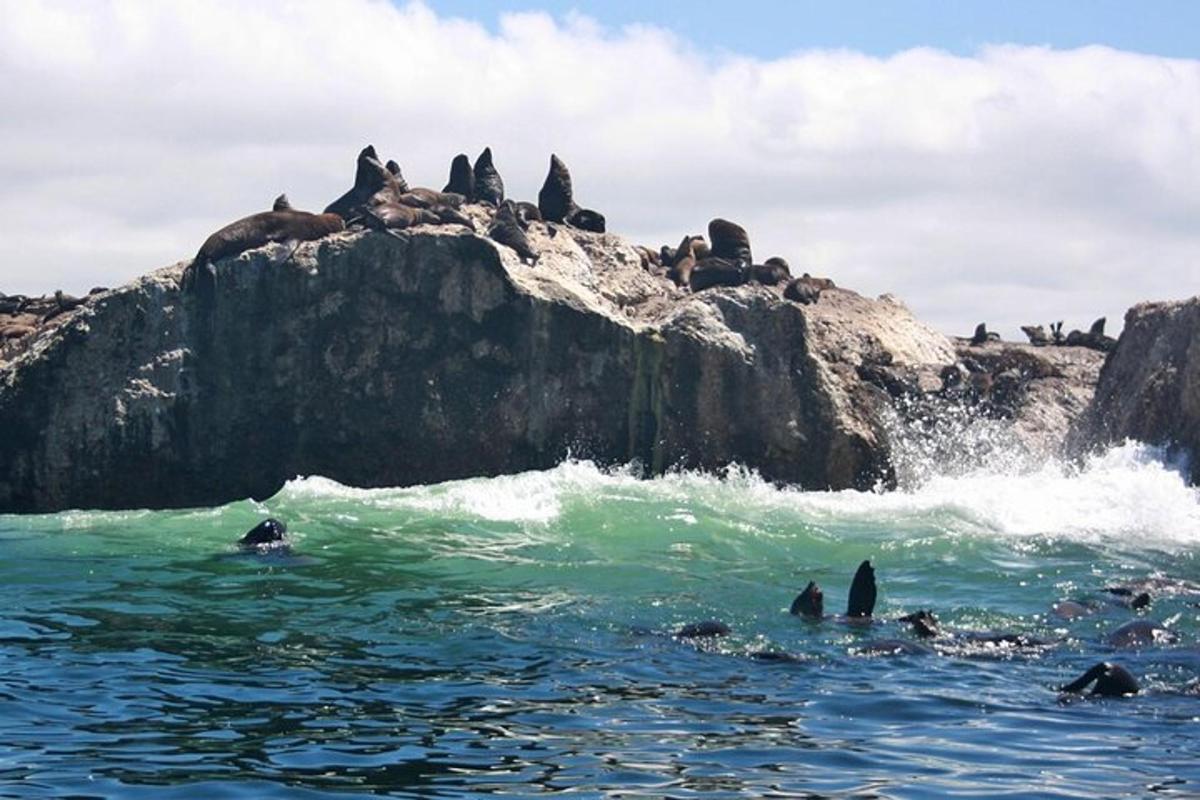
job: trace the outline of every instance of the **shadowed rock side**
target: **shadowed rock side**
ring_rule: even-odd
[[[1130,438],[1165,446],[1189,459],[1192,483],[1200,482],[1200,317],[1200,296],[1181,301],[1142,303],[1126,312],[1124,330],[1101,371],[1093,402],[1072,431],[1069,443],[1077,451]]]
[[[888,395],[858,375],[862,368],[950,364],[956,357],[948,339],[916,321],[898,301],[867,299],[845,289],[827,289],[811,307],[784,301],[778,290],[751,283],[692,295],[643,270],[638,252],[619,237],[570,229],[551,237],[545,224],[531,223],[527,236],[541,255],[536,267],[524,266],[515,252],[461,228],[418,228],[404,232],[346,231],[303,244],[282,264],[269,246],[214,264],[211,292],[180,292],[181,263],[104,294],[0,356],[0,511],[46,511],[74,507],[177,507],[269,496],[295,475],[320,474],[357,487],[403,485],[551,467],[569,454],[608,464],[638,460],[653,473],[676,467],[718,469],[734,461],[759,470],[766,478],[816,488],[867,487],[889,477],[887,444],[880,419]]]

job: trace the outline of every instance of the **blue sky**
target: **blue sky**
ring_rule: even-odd
[[[721,48],[764,58],[774,58],[808,48],[848,48],[880,57],[918,46],[932,46],[965,56],[984,44],[1007,43],[1051,46],[1062,50],[1096,43],[1140,53],[1189,58],[1200,56],[1200,2],[1183,0],[1078,0],[1074,2],[1047,0],[844,0],[840,2],[807,0],[722,2],[607,0],[426,0],[437,13],[476,20],[494,29],[502,12],[541,10],[560,16],[576,10],[612,28],[642,21],[670,29],[699,46]]]

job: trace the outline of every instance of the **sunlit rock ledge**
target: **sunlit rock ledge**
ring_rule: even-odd
[[[783,300],[779,290],[755,284],[689,293],[646,271],[636,250],[620,237],[533,224],[529,236],[542,255],[535,266],[523,265],[511,250],[459,226],[421,226],[399,234],[345,232],[290,250],[274,244],[216,264],[215,281],[204,291],[180,289],[185,262],[159,270],[118,289],[95,294],[51,325],[0,352],[0,512],[34,512],[71,508],[184,507],[271,496],[293,476],[318,474],[359,487],[408,485],[553,467],[568,455],[608,464],[640,463],[649,475],[676,468],[715,470],[734,462],[756,470],[768,480],[815,489],[888,487],[894,484],[890,434],[897,397],[945,396],[946,370],[973,350],[967,374],[1017,372],[1017,386],[992,403],[993,379],[971,378],[970,399],[1030,429],[1029,446],[1055,450],[1089,396],[1103,356],[1076,348],[1034,348],[996,343],[973,349],[922,324],[895,298],[868,299],[846,289],[828,289],[810,306]],[[1063,358],[1084,364],[1076,371],[1061,369]]]

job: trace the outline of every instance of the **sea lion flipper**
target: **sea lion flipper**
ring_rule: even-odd
[[[874,569],[868,560],[864,560],[859,566],[856,572],[850,589],[848,605],[846,615],[850,617],[872,617],[877,595],[877,590]]]

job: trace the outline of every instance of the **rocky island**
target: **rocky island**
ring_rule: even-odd
[[[896,483],[897,428],[914,419],[929,428],[947,405],[1006,421],[1023,448],[1044,457],[1085,439],[1079,420],[1101,418],[1109,435],[1120,435],[1111,395],[1102,391],[1103,406],[1086,415],[1106,355],[1097,349],[952,339],[921,323],[895,297],[868,298],[824,280],[809,294],[753,281],[698,290],[674,279],[642,249],[603,229],[603,216],[567,203],[564,222],[519,220],[533,260],[495,230],[509,205],[478,201],[446,210],[390,211],[376,201],[387,180],[362,167],[353,190],[334,204],[354,220],[354,203],[376,209],[365,222],[303,242],[272,242],[203,264],[181,261],[114,290],[98,290],[83,300],[20,324],[29,327],[0,348],[0,512],[38,512],[74,508],[185,507],[270,496],[294,476],[319,474],[356,487],[395,486],[547,468],[571,456],[612,464],[638,463],[650,475],[677,468],[715,470],[737,462],[770,480],[815,489],[890,487]],[[1144,327],[1134,318],[1104,374],[1121,383],[1130,380],[1121,355]]]

